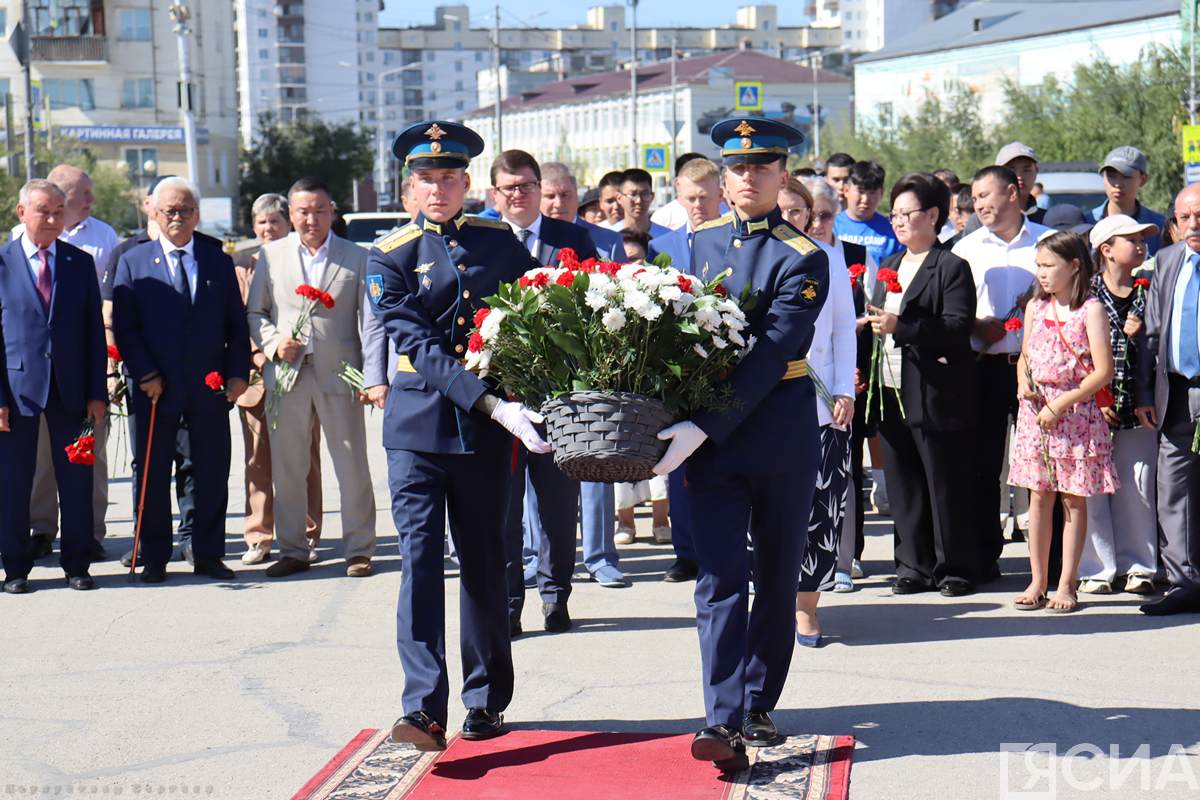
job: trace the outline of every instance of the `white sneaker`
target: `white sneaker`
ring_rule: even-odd
[[[247,550],[241,558],[242,563],[246,565],[254,565],[264,562],[270,558],[270,543],[256,543],[249,546]]]
[[[865,577],[865,573],[862,567],[861,561],[858,559],[853,559],[851,569],[849,574],[851,578],[860,579]]]
[[[614,538],[614,543],[618,545],[625,545],[632,544],[636,538],[636,528],[618,525]]]
[[[652,533],[655,544],[670,544],[672,541],[672,528],[667,524],[666,526],[658,526],[653,528]]]
[[[854,590],[853,582],[850,575],[844,572],[835,572],[834,587],[832,592],[839,593],[848,593]]]

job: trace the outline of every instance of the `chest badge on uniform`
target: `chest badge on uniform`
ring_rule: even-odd
[[[707,277],[707,275],[709,271],[709,267],[708,262],[705,262],[705,263],[702,269],[702,277]]]
[[[373,304],[378,305],[380,299],[383,293],[384,284],[382,275],[376,274],[368,274],[367,281],[368,294]]]
[[[431,270],[430,269],[435,265],[435,262],[428,262],[417,266],[413,269],[416,274],[423,275]]]
[[[428,276],[424,276],[422,280],[422,285],[426,288],[430,288],[432,284],[431,280]]]
[[[817,280],[813,278],[809,278],[804,281],[802,289],[800,293],[803,298],[810,303],[816,300],[819,294],[819,284]]]

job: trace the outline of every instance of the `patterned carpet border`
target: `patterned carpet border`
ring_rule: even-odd
[[[849,796],[850,772],[855,741],[853,736],[803,735],[790,737],[780,746],[750,750],[751,767],[731,778],[723,800],[846,800]],[[391,742],[388,730],[363,729],[293,796],[291,800],[400,800],[408,795],[443,753],[421,753],[408,745]]]

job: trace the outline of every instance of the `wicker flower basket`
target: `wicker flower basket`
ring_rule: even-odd
[[[547,402],[542,409],[546,422],[548,440],[553,447],[555,464],[570,478],[582,481],[610,483],[639,481],[655,477],[651,469],[664,453],[669,443],[656,439],[657,433],[675,421],[659,400],[635,394],[619,392],[582,391],[568,394]]]

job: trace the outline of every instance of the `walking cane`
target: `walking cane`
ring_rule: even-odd
[[[152,404],[148,432],[147,446],[145,456],[141,465],[142,477],[137,512],[137,520],[135,528],[135,538],[130,566],[129,579],[133,581],[138,560],[140,537],[144,516],[144,506],[155,425],[158,398],[154,397]]]

